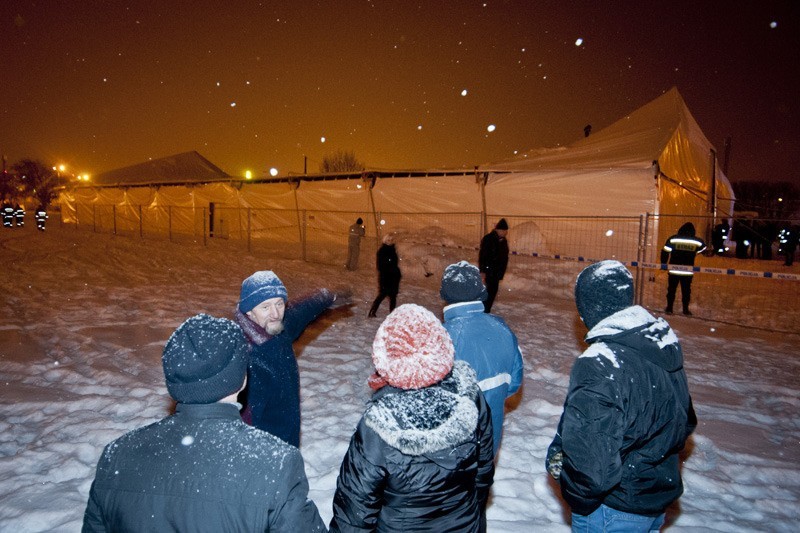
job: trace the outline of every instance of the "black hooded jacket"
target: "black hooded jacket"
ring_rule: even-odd
[[[670,237],[666,242],[661,252],[661,263],[668,263],[674,265],[694,266],[696,255],[706,250],[706,245],[704,241],[696,236],[696,231],[694,226],[691,222],[687,222],[680,227],[678,233]]]
[[[386,386],[377,391],[358,425],[340,469],[333,505],[333,518],[330,525],[330,532],[434,532],[455,531],[467,533],[479,531],[481,513],[485,506],[494,473],[493,454],[493,437],[490,412],[475,379],[475,372],[466,362],[456,361],[453,371],[438,384],[420,390],[404,390]]]
[[[656,319],[640,306],[632,306],[615,313],[601,321],[587,333],[586,340],[590,346],[573,365],[568,393],[556,436],[548,451],[548,460],[560,451],[564,454],[560,480],[562,494],[574,513],[587,516],[603,504],[620,511],[656,517],[683,493],[678,455],[697,423],[683,367],[682,347],[670,326],[662,318]]]

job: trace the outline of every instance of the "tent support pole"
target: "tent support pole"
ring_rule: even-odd
[[[376,175],[362,175],[362,179],[365,183],[368,195],[368,202],[372,216],[375,234],[379,242],[382,238],[381,226],[379,222],[379,216],[376,210],[373,193],[373,189],[376,183]]]
[[[307,261],[306,244],[304,236],[304,222],[305,216],[301,217],[301,213],[299,207],[299,202],[297,194],[297,190],[300,185],[300,179],[295,180],[291,180],[290,184],[292,188],[295,203],[298,227],[300,241],[302,253],[302,260]]]
[[[488,181],[489,172],[478,173],[478,167],[475,167],[475,175],[476,181],[479,185],[481,197],[481,229],[479,237],[484,235],[487,231],[487,216],[486,199],[485,188]]]

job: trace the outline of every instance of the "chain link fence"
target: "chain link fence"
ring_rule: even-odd
[[[666,238],[686,222],[691,222],[710,248],[697,258],[690,306],[695,317],[794,334],[800,331],[800,267],[786,264],[786,250],[782,249],[777,236],[783,228],[800,226],[800,220],[733,219],[719,254],[714,232],[724,221],[708,217],[658,216],[649,214],[638,217],[562,217],[485,215],[478,212],[446,213],[365,212],[267,209],[216,206],[200,207],[92,205],[75,205],[75,229],[147,239],[204,244],[219,240],[254,254],[286,259],[299,259],[343,268],[347,260],[349,227],[361,216],[367,231],[361,245],[359,268],[371,270],[383,234],[394,233],[405,277],[440,276],[446,266],[463,258],[476,264],[480,239],[502,217],[510,224],[508,239],[512,252],[507,276],[501,284],[501,291],[520,291],[542,301],[552,297],[571,299],[575,279],[588,262],[604,259],[617,259],[628,265],[637,280],[637,302],[657,313],[666,306],[667,272],[660,263],[660,251]]]

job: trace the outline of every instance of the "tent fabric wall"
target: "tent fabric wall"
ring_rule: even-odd
[[[675,230],[673,222],[659,227],[657,215],[679,215],[704,221],[712,207],[712,179],[716,179],[716,197],[734,199],[732,188],[713,157],[713,149],[675,88],[611,125],[564,148],[532,150],[513,159],[480,166],[474,171],[371,171],[342,175],[296,176],[250,183],[232,179],[194,152],[166,158],[158,164],[137,165],[106,176],[117,187],[81,187],[61,194],[67,222],[74,212],[79,219],[87,217],[80,210],[82,205],[114,205],[136,218],[135,205],[156,209],[159,228],[177,224],[176,230],[202,231],[206,225],[218,235],[295,236],[301,227],[313,232],[309,237],[339,241],[346,239],[347,227],[360,215],[367,223],[368,236],[378,236],[385,231],[424,232],[455,244],[472,243],[485,231],[483,217],[626,217],[634,220],[646,214],[654,215],[647,260],[655,260],[660,242]],[[530,241],[544,249],[554,249],[562,235],[549,233],[549,226],[525,221],[535,234]],[[577,244],[567,252],[591,257],[607,253],[606,248]],[[727,201],[717,204],[722,217],[733,211]],[[122,177],[139,186],[144,179],[160,180],[141,187],[120,183]],[[708,233],[709,227],[697,227],[699,236]],[[168,173],[187,171],[186,179]],[[612,232],[599,225],[589,231]],[[456,218],[456,213],[478,215]],[[203,213],[214,204],[214,213]]]

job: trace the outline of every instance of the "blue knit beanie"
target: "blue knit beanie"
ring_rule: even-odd
[[[449,265],[444,271],[441,283],[440,295],[448,304],[472,301],[485,301],[488,295],[482,280],[479,269],[466,261],[461,261],[457,263]]]
[[[633,305],[634,295],[634,283],[632,275],[624,265],[618,261],[612,260],[604,260],[586,267],[579,275],[576,282],[575,291],[576,305],[580,316],[587,327],[591,329],[602,320],[615,313]]]
[[[278,277],[271,271],[258,271],[243,281],[240,293],[240,299],[238,304],[239,310],[243,313],[247,313],[262,302],[272,298],[281,297],[285,302],[288,298],[288,294],[284,285]]]
[[[204,404],[213,403],[238,391],[243,385],[247,370],[249,355],[249,344],[240,327],[231,320],[200,314],[186,320],[170,337],[163,351],[162,362],[167,388],[172,398],[181,403],[194,404]]]

